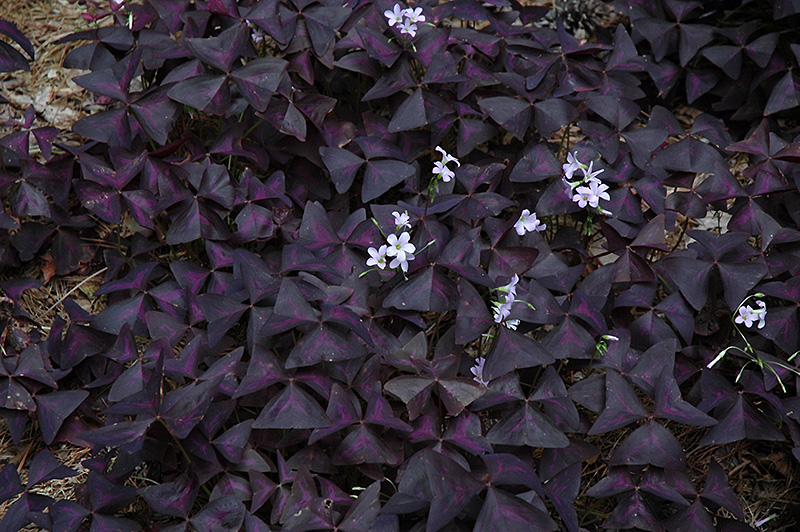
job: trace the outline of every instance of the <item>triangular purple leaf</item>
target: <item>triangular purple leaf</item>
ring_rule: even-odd
[[[330,426],[331,422],[316,400],[294,383],[290,381],[289,385],[271,399],[265,406],[251,427],[257,429],[310,429]]]
[[[606,373],[605,396],[605,407],[590,429],[588,435],[600,434],[623,427],[635,421],[645,418],[648,414],[637,398],[636,394],[627,381],[614,370],[608,369]]]
[[[614,450],[608,463],[612,466],[652,465],[666,469],[684,470],[686,466],[686,458],[682,446],[671,432],[655,421],[652,420],[637,429],[620,445]]]

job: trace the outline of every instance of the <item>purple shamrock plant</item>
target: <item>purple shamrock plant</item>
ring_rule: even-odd
[[[796,105],[797,46],[788,40],[799,16],[787,0],[752,1],[727,14],[716,5],[678,0],[624,3],[624,16],[580,39],[572,34],[572,16],[548,26],[545,6],[468,1],[404,5],[370,1],[347,5],[313,0],[118,1],[108,25],[79,32],[64,64],[87,71],[75,81],[98,97],[99,109],[74,125],[84,144],[63,143],[55,130],[37,127],[35,110],[16,109],[0,144],[0,348],[0,414],[17,444],[31,426],[45,446],[69,443],[89,448],[75,499],[54,501],[34,491],[50,474],[65,475],[48,452],[26,461],[29,489],[22,488],[15,464],[0,468],[10,506],[0,528],[12,530],[31,522],[47,530],[305,530],[385,531],[493,530],[748,530],[765,516],[746,517],[725,471],[728,463],[706,462],[707,447],[761,439],[800,456],[798,352],[800,143],[784,126]],[[23,67],[14,45],[28,52],[14,27],[0,25],[2,58]],[[71,288],[43,312],[30,307],[55,281]],[[701,111],[688,126],[664,104],[689,103]],[[707,469],[702,489],[689,472]]]

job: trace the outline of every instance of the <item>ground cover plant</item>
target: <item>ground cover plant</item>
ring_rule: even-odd
[[[780,442],[800,462],[798,318],[800,295],[800,142],[796,141],[798,14],[789,0],[702,3],[673,0],[620,2],[617,21],[603,26],[581,14],[552,20],[547,8],[509,0],[400,3],[302,0],[146,0],[85,3],[91,28],[66,39],[84,43],[68,55],[64,66],[86,70],[74,82],[95,95],[102,108],[72,126],[84,143],[61,143],[57,129],[37,123],[37,108],[24,109],[0,141],[0,259],[3,314],[0,413],[13,440],[34,429],[44,445],[22,466],[11,462],[0,467],[1,532],[32,524],[46,530],[395,531],[762,530],[791,516],[748,519],[722,465],[712,458],[698,468],[701,451],[737,442]],[[50,278],[79,273],[99,283],[91,310],[75,302],[75,290],[41,314],[28,313],[23,297],[43,282],[18,273],[30,264],[45,264]],[[81,465],[88,472],[72,498],[53,498],[39,489],[45,482],[77,475],[46,448],[60,441],[92,449]],[[0,20],[0,70],[26,69],[35,58],[29,41],[13,24]],[[687,102],[703,111],[686,130],[673,110]],[[589,41],[574,36],[580,24],[591,29]]]

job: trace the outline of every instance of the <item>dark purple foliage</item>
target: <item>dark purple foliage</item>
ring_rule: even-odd
[[[761,439],[800,450],[797,349],[800,258],[800,140],[784,127],[796,112],[799,47],[785,40],[800,16],[785,0],[742,2],[741,12],[679,0],[624,2],[626,21],[579,41],[560,20],[554,30],[537,23],[547,9],[505,2],[418,3],[416,34],[386,19],[392,3],[367,1],[344,6],[312,0],[146,0],[113,10],[115,23],[66,38],[88,41],[68,54],[66,66],[87,70],[75,82],[98,97],[104,108],[76,123],[73,131],[89,140],[79,147],[63,143],[56,128],[38,127],[33,106],[9,123],[0,144],[0,311],[0,415],[17,443],[33,418],[46,446],[63,440],[92,448],[74,502],[38,495],[38,484],[76,474],[45,449],[28,461],[27,487],[12,463],[0,468],[0,505],[10,501],[0,532],[35,523],[48,530],[151,530],[412,532],[522,530],[745,530],[745,515],[721,465],[712,459],[702,490],[687,475],[698,447]],[[18,274],[44,263],[56,275],[98,279],[99,310],[87,311],[69,298],[52,324],[26,312],[25,293],[42,285]],[[0,72],[27,68],[34,49],[16,27],[0,20]],[[582,514],[577,498],[615,497],[616,505],[601,518]],[[702,111],[687,132],[665,103],[689,103]],[[589,165],[606,188],[592,196],[587,168],[564,169],[573,158]],[[591,459],[605,473],[585,490],[584,464]],[[686,425],[702,432],[697,443],[680,441]],[[615,443],[589,444],[613,430]]]

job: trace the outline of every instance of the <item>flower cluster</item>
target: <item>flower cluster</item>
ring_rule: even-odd
[[[509,284],[495,289],[500,293],[498,300],[493,301],[493,307],[494,321],[497,323],[504,323],[509,328],[513,330],[517,328],[520,320],[511,320],[505,321],[511,313],[512,306],[515,301],[517,285],[519,281],[519,276],[515,274]]]
[[[519,220],[514,225],[515,230],[519,236],[523,236],[528,232],[534,232],[532,231],[540,232],[546,230],[546,224],[542,224],[535,213],[531,213],[528,209],[524,209],[521,214]]]
[[[442,160],[434,163],[433,173],[434,175],[434,183],[440,179],[445,182],[449,182],[455,175],[453,171],[448,167],[446,165],[451,162],[455,162],[456,165],[460,167],[460,163],[458,159],[447,153],[444,149],[438,146],[434,149],[442,154]]]
[[[734,318],[735,323],[739,324],[744,323],[745,326],[749,328],[756,322],[758,322],[757,328],[762,329],[766,324],[765,319],[767,310],[764,302],[759,299],[756,303],[758,307],[757,309],[753,309],[750,305],[743,305],[738,308],[738,315]]]
[[[407,35],[414,38],[418,29],[417,23],[425,22],[426,18],[422,13],[422,7],[403,9],[399,3],[394,5],[393,10],[387,10],[383,13],[387,17],[387,22],[390,27],[396,26],[402,35]]]
[[[562,180],[572,196],[572,201],[576,203],[582,208],[590,207],[596,210],[602,214],[610,215],[611,213],[603,209],[599,205],[599,200],[610,201],[610,196],[606,191],[610,188],[597,177],[604,169],[593,171],[593,161],[587,165],[578,161],[576,153],[569,153],[567,157],[567,162],[562,167],[564,174]],[[579,170],[584,175],[578,179],[574,179],[575,175]]]
[[[381,269],[385,269],[387,265],[387,260],[391,259],[388,265],[392,270],[398,267],[404,272],[408,272],[408,262],[415,259],[414,253],[416,250],[415,244],[410,243],[411,235],[406,231],[402,231],[399,236],[396,234],[391,234],[386,237],[387,244],[382,245],[378,248],[371,247],[367,250],[370,256],[367,260],[367,266],[376,267]],[[398,230],[411,227],[408,213],[400,213],[394,210],[393,214],[396,228]]]

